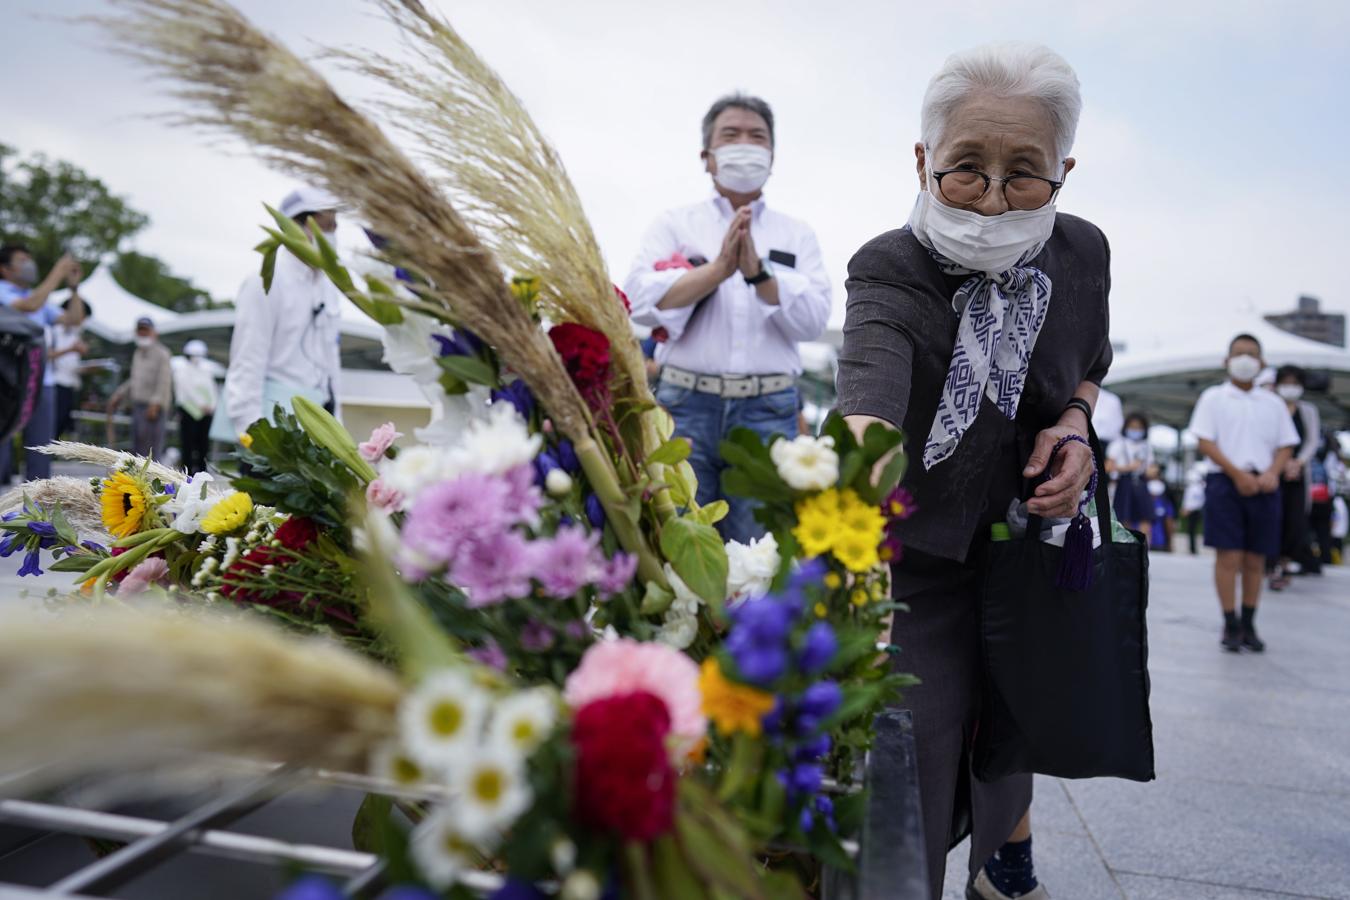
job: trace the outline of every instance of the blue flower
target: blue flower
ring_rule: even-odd
[[[56,527],[52,523],[44,521],[35,520],[28,523],[29,530],[34,533],[46,537],[55,537],[57,533]]]
[[[775,696],[775,706],[760,718],[761,726],[766,735],[775,736],[781,733],[784,725],[784,720],[787,714],[787,706],[781,696]]]
[[[799,764],[792,767],[787,774],[786,785],[789,795],[811,795],[819,792],[823,779],[823,771],[821,766],[816,764]]]
[[[0,520],[7,522],[11,522],[18,518],[22,513],[18,510],[13,510],[0,516]]]
[[[509,878],[497,891],[490,895],[490,900],[543,900],[547,896],[531,883],[519,879]]]
[[[814,824],[814,818],[810,807],[804,807],[801,811],[799,819],[799,825],[802,832],[808,834],[812,831]]]
[[[588,494],[585,499],[584,504],[586,515],[589,522],[594,530],[599,530],[604,527],[606,520],[606,516],[603,505],[595,494]]]
[[[559,441],[557,447],[557,456],[564,470],[571,474],[576,474],[581,468],[579,460],[576,455],[574,447],[570,440],[564,438]]]
[[[505,401],[511,404],[521,416],[527,420],[531,418],[535,404],[534,398],[528,387],[523,380],[517,379],[500,388],[494,389],[491,393],[491,398],[493,402]]]
[[[819,760],[828,754],[832,746],[832,742],[829,734],[820,734],[798,745],[793,758],[798,762],[811,762]]]
[[[440,346],[440,356],[476,356],[483,346],[483,342],[469,330],[464,328],[456,328],[452,337],[437,334],[432,337]]]
[[[569,515],[564,513],[559,516],[559,527],[571,527],[574,523],[573,518]]]
[[[171,483],[164,484],[163,493],[169,496],[175,496],[177,492],[177,486]]]
[[[5,532],[4,538],[0,538],[0,557],[6,558],[12,555],[19,548],[20,544],[17,537],[17,532]]]
[[[832,799],[824,795],[818,795],[815,800],[815,811],[824,818],[831,831],[835,831],[836,825],[834,815],[834,805]]]
[[[749,683],[763,687],[771,684],[783,675],[787,669],[788,657],[787,651],[781,648],[733,647],[730,640],[727,645],[741,676]]]
[[[797,722],[798,733],[808,734],[816,730],[821,721],[834,713],[842,701],[842,691],[837,683],[827,680],[814,683],[803,692],[799,705],[799,714]]]
[[[344,895],[341,889],[328,879],[317,876],[306,876],[294,882],[275,898],[275,900],[344,900]]]
[[[548,450],[539,453],[532,462],[535,474],[535,484],[543,486],[549,473],[554,470],[560,468],[559,462]]]
[[[833,627],[827,622],[821,621],[815,623],[808,629],[798,659],[799,666],[805,674],[815,674],[825,669],[835,656],[838,646]]]
[[[40,553],[36,549],[27,553],[23,566],[18,571],[18,576],[41,576],[44,572],[39,566]]]
[[[86,540],[81,542],[82,547],[92,552],[99,553],[107,553],[107,548],[97,542],[90,540]]]
[[[828,571],[828,566],[822,557],[815,557],[801,562],[790,577],[789,584],[799,588],[820,583]]]

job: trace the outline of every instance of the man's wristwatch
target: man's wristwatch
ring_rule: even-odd
[[[754,277],[745,277],[745,282],[752,286],[760,284],[770,279],[772,275],[766,262],[761,259],[761,269]]]

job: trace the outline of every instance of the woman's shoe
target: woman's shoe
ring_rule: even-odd
[[[1030,892],[1019,894],[1015,898],[1000,891],[989,878],[985,870],[981,868],[966,890],[966,900],[1049,900],[1050,895],[1043,885],[1039,884]]]

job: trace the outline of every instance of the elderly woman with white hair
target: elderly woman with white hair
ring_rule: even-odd
[[[915,145],[919,193],[906,227],[875,237],[849,263],[847,314],[838,379],[839,409],[858,433],[876,421],[904,430],[916,514],[899,526],[905,554],[893,571],[893,596],[911,609],[896,616],[892,640],[901,647],[900,665],[923,679],[905,698],[913,712],[932,897],[940,898],[947,851],[968,834],[972,839],[968,898],[1048,897],[1033,873],[1030,838],[1031,774],[982,783],[971,774],[970,754],[981,697],[977,617],[983,550],[1017,498],[1029,498],[1028,509],[1045,518],[1072,516],[1092,473],[1091,451],[1082,439],[1112,354],[1108,336],[1109,246],[1100,229],[1055,207],[1074,160],[1069,156],[1081,107],[1078,79],[1066,61],[1046,47],[997,43],[953,55],[932,78],[922,104],[921,141]]]

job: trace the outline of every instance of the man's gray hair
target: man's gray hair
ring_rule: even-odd
[[[1003,97],[1032,97],[1043,104],[1053,124],[1059,162],[1068,157],[1073,144],[1082,104],[1077,75],[1065,59],[1047,47],[1026,42],[997,42],[983,45],[951,55],[930,81],[924,96],[921,115],[921,136],[930,151],[936,149],[952,111],[971,95],[987,92]]]
[[[774,132],[774,118],[772,110],[768,103],[759,97],[737,92],[723,96],[714,102],[702,120],[702,129],[703,149],[707,150],[711,143],[715,119],[728,108],[740,108],[759,115],[767,124],[771,148],[775,145]]]

